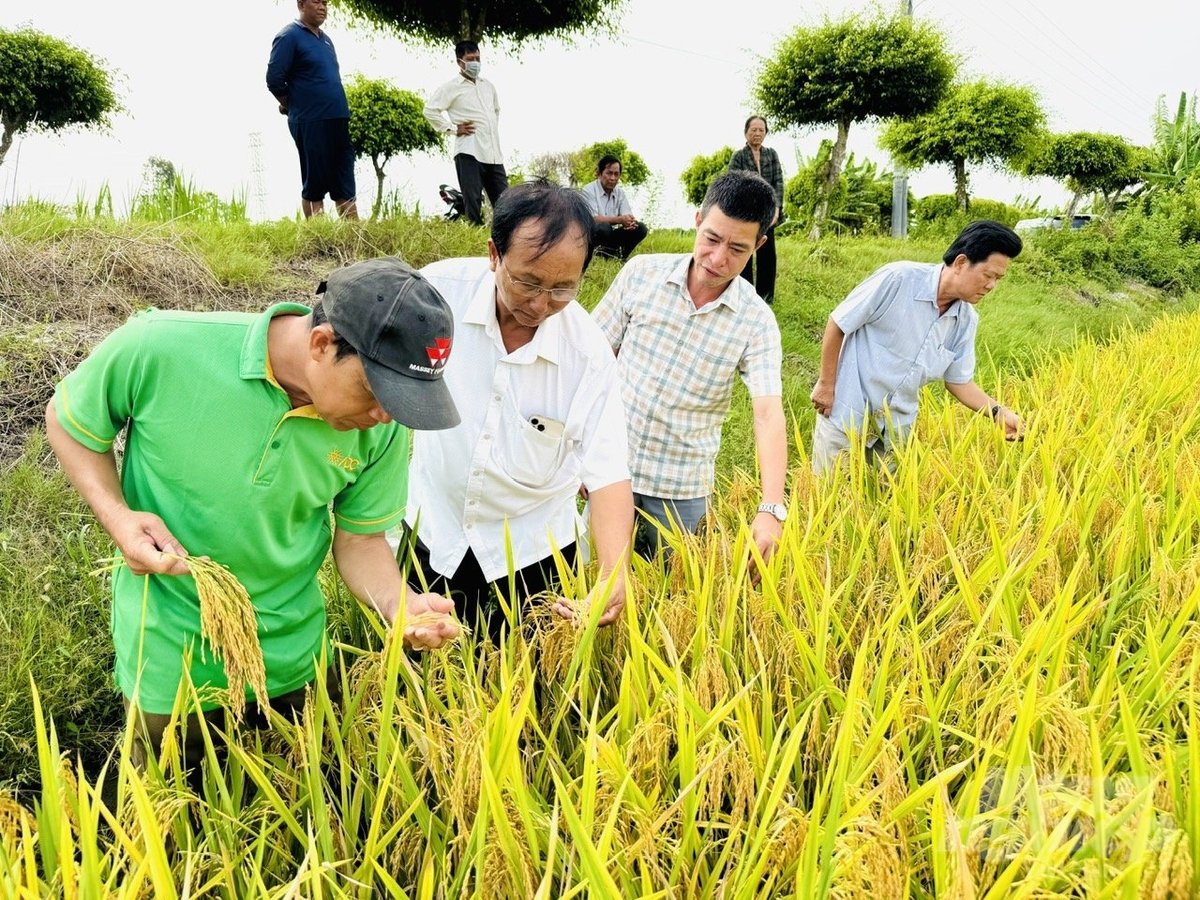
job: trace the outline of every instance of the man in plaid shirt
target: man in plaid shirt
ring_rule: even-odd
[[[781,339],[774,315],[748,282],[738,277],[749,258],[762,243],[776,213],[776,198],[769,184],[755,173],[731,170],[714,179],[696,216],[697,234],[692,255],[645,254],[633,258],[624,266],[593,314],[617,355],[626,412],[635,505],[645,514],[637,536],[639,553],[654,552],[661,544],[661,530],[648,522],[695,531],[707,512],[714,481],[714,465],[736,373],[742,377],[752,396],[755,440],[763,499],[752,522],[753,539],[764,559],[772,554],[782,532],[787,451],[785,418],[782,407]]]

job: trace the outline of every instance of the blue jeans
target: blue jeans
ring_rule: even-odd
[[[634,546],[636,552],[647,559],[655,556],[664,547],[663,535],[665,531],[680,530],[686,533],[695,533],[707,514],[709,503],[709,496],[690,499],[659,498],[634,492],[634,507],[643,514],[638,516]]]

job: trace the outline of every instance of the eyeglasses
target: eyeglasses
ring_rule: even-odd
[[[521,298],[528,301],[534,301],[544,293],[549,294],[552,302],[558,305],[565,305],[576,299],[580,290],[579,286],[569,287],[549,288],[514,278],[505,266],[505,274],[514,292]]]

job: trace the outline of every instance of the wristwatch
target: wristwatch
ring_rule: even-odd
[[[787,519],[787,507],[781,504],[762,502],[757,509],[757,513],[768,513],[782,523]]]

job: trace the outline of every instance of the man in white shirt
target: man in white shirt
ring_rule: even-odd
[[[603,605],[602,626],[616,620],[624,603],[627,556],[634,517],[623,406],[615,359],[598,326],[575,299],[592,252],[590,215],[579,193],[544,181],[516,185],[502,196],[494,209],[488,258],[448,259],[425,266],[420,273],[447,301],[455,314],[454,361],[444,375],[463,422],[427,441],[424,433],[415,433],[406,523],[412,546],[401,550],[423,573],[427,590],[450,594],[466,623],[482,622],[496,639],[510,609],[557,584],[557,558],[570,565],[578,551],[585,559],[588,546],[576,499],[581,483],[588,494],[590,529],[598,560],[598,577],[585,606]],[[565,617],[588,614],[559,601],[552,608]]]
[[[437,88],[426,104],[423,114],[439,133],[455,135],[454,158],[458,180],[464,203],[464,216],[471,224],[482,225],[482,192],[486,192],[493,209],[500,195],[507,187],[507,177],[499,140],[498,119],[500,109],[497,92],[493,84],[479,75],[481,64],[478,43],[471,41],[460,41],[454,48],[460,75]]]
[[[619,184],[622,173],[622,163],[614,154],[604,154],[598,162],[596,169],[597,178],[583,188],[581,192],[593,215],[593,235],[597,253],[611,255],[624,260],[647,235],[647,227],[635,217],[627,197]]]

